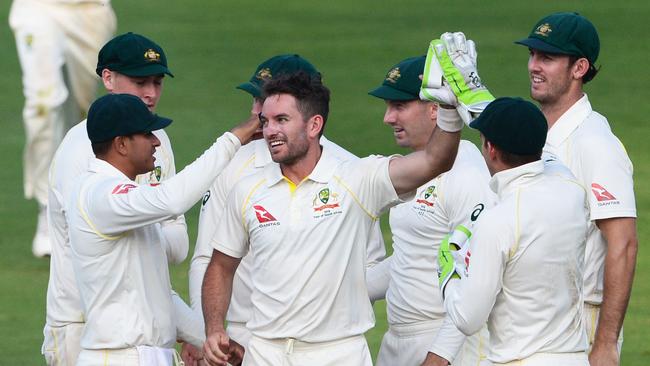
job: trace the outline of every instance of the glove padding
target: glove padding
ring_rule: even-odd
[[[452,278],[459,279],[467,277],[467,263],[466,259],[469,255],[468,249],[469,247],[468,242],[472,232],[463,225],[459,225],[455,230],[444,238],[440,246],[438,253],[438,269],[439,287],[444,300],[445,287]]]
[[[482,84],[477,69],[477,56],[475,44],[472,40],[467,40],[462,32],[450,33],[441,34],[441,38],[431,42],[423,76],[423,82],[420,95],[421,99],[434,100],[444,104],[449,104],[455,106],[464,122],[468,124],[479,115],[494,98],[487,88]],[[445,84],[456,98],[455,104],[446,92]]]

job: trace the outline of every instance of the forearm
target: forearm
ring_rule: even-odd
[[[629,300],[635,270],[638,245],[636,233],[636,221],[632,218],[618,218],[599,221],[598,225],[607,242],[607,253],[605,259],[605,266],[603,300],[601,306],[598,325],[594,342],[594,346],[605,344],[611,345],[616,344],[624,319]]]
[[[211,261],[206,271],[203,282],[202,293],[202,306],[205,324],[206,334],[209,335],[218,331],[224,331],[224,326],[225,318],[229,305],[232,292],[232,284],[235,271],[240,260],[228,256],[215,250],[213,253]]]
[[[165,241],[165,249],[167,256],[168,262],[172,264],[179,264],[186,259],[189,248],[189,238],[187,232],[187,227],[184,216],[180,215],[176,219],[167,221],[161,223],[161,227]]]
[[[443,325],[439,330],[431,346],[427,351],[434,353],[439,356],[444,358],[451,363],[453,362],[455,357],[462,347],[467,337],[460,331],[456,327],[449,318],[445,318]]]
[[[210,262],[210,256],[197,255],[195,252],[195,255],[192,259],[189,271],[189,285],[190,303],[193,310],[198,313],[202,314],[202,304],[201,295],[203,282],[207,268]]]
[[[172,291],[172,301],[174,308],[174,313],[177,326],[177,338],[196,347],[201,348],[205,339],[205,332],[202,320],[180,297],[176,292]]]
[[[366,270],[366,280],[369,297],[372,302],[379,300],[384,299],[390,282],[390,267],[392,260],[392,256],[391,256],[376,264]]]

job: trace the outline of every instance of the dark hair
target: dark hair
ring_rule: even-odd
[[[91,142],[91,146],[94,153],[97,157],[103,156],[104,155],[110,150],[113,140],[114,139],[111,139],[107,141],[97,142]]]
[[[585,84],[592,80],[598,73],[600,71],[600,67],[596,68],[589,60],[587,60],[589,63],[589,67],[586,73],[583,75],[582,80],[583,84]],[[583,57],[578,56],[574,55],[569,55],[569,66],[570,66],[574,65],[576,61]]]
[[[298,109],[302,117],[306,120],[316,115],[321,115],[323,119],[323,127],[320,132],[321,136],[328,117],[329,112],[330,90],[323,84],[319,75],[312,76],[303,71],[297,73],[282,75],[265,83],[263,87],[263,94],[264,98],[273,95],[284,94],[288,94],[292,96],[296,99]]]
[[[502,162],[511,167],[516,167],[536,161],[541,159],[542,149],[538,152],[533,154],[525,154],[527,155],[518,154],[506,151],[502,148],[494,143],[495,142],[490,141],[483,135],[484,139],[483,141],[484,146],[488,141],[499,150]]]

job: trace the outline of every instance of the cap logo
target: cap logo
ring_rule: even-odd
[[[396,83],[399,79],[401,77],[401,73],[400,72],[399,67],[395,67],[397,68],[394,68],[389,71],[385,80],[390,82],[392,83]]]
[[[262,80],[267,80],[272,78],[272,74],[270,69],[268,68],[264,68],[260,70],[259,70],[257,74],[256,73],[256,78]]]
[[[145,61],[146,60],[150,62],[159,62],[160,60],[160,54],[156,52],[152,49],[148,49],[144,54]]]
[[[535,31],[535,34],[537,34],[541,36],[548,37],[549,35],[552,31],[551,25],[549,23],[545,23],[538,26]]]

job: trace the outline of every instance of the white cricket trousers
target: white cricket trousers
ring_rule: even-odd
[[[226,330],[227,333],[230,338],[246,348],[249,342],[252,335],[250,331],[246,327],[246,323],[240,322],[228,322]]]
[[[594,342],[595,338],[596,329],[598,324],[600,309],[600,305],[585,303],[584,306],[583,317],[583,321],[585,325],[587,332],[589,347],[588,352],[590,352]],[[622,327],[619,335],[617,344],[618,348],[619,358],[621,353],[623,341],[623,329]]]
[[[80,352],[80,341],[84,328],[85,323],[73,323],[59,327],[53,327],[46,324],[43,331],[44,335],[44,340],[41,351],[48,366],[72,366],[76,364],[78,356]]]
[[[506,363],[493,363],[494,366],[590,366],[586,352],[579,352],[577,353],[536,353],[527,358]]]
[[[372,366],[372,361],[367,343],[364,336],[360,335],[329,342],[309,343],[291,339],[265,339],[253,335],[250,340],[244,356],[243,366]]]
[[[139,346],[130,348],[118,349],[89,350],[85,349],[81,350],[77,361],[76,366],[165,366],[180,365],[180,358],[174,349],[161,348],[155,347]]]
[[[390,325],[383,338],[377,358],[376,366],[420,366],[425,359],[440,328],[444,324],[444,319],[425,321],[410,324],[396,324]],[[456,356],[452,365],[473,366],[491,364],[487,361],[488,345],[488,332],[485,325],[479,332],[467,338]]]
[[[23,157],[24,196],[29,199],[34,198],[43,206],[47,205],[48,170],[55,151],[67,130],[84,118],[91,103],[95,98],[98,79],[95,71],[99,49],[110,39],[116,28],[116,18],[109,2],[92,1],[77,3],[72,3],[31,0],[13,0],[8,21],[14,33],[22,73],[23,93],[26,101],[23,110],[23,122],[25,127],[26,141]]]

